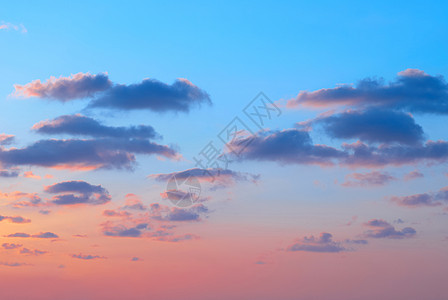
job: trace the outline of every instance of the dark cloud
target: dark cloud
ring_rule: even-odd
[[[247,140],[240,140],[236,143],[229,144],[235,152],[240,154],[240,159],[277,161],[283,164],[295,163],[300,164],[316,164],[325,165],[332,164],[336,159],[340,159],[346,155],[344,152],[328,146],[322,145],[314,145],[308,132],[300,129],[290,129],[281,131],[264,131],[250,137],[244,138]]]
[[[4,220],[7,220],[13,223],[18,223],[22,224],[25,223],[29,223],[32,221],[29,219],[27,219],[20,216],[12,216],[14,217],[8,216],[1,216],[0,214],[0,222]]]
[[[73,258],[75,258],[85,260],[104,259],[107,258],[103,256],[93,255],[75,254],[74,254],[70,256]]]
[[[94,119],[83,115],[75,114],[77,115],[64,115],[52,120],[43,121],[34,125],[31,129],[43,134],[64,134],[86,136],[104,138],[104,137],[111,138],[124,138],[128,139],[133,138],[149,139],[160,138],[160,135],[155,131],[153,127],[144,125],[125,127],[115,127],[102,125],[101,123]]]
[[[394,226],[387,222],[383,220],[377,219],[373,219],[364,224],[366,226],[371,228],[365,232],[364,236],[368,238],[380,238],[399,239],[410,238],[416,236],[416,231],[414,228],[410,227],[403,228],[402,230],[396,230]]]
[[[188,112],[194,106],[198,106],[204,103],[211,104],[210,96],[201,89],[185,79],[178,79],[171,85],[169,85],[153,79],[145,79],[140,83],[128,85],[122,85],[118,84],[109,89],[102,95],[95,99],[90,103],[89,107],[98,107],[122,110],[131,110],[146,109],[158,112],[174,111],[179,112]]]
[[[401,109],[412,112],[417,112],[441,114],[448,114],[448,85],[442,76],[431,76],[420,70],[414,69],[408,69],[398,73],[396,80],[387,84],[382,80],[367,78],[358,82],[356,86],[347,85],[339,86],[335,88],[323,89],[312,92],[302,91],[296,98],[289,101],[287,106],[294,107],[304,106],[313,107],[347,106],[361,108],[370,107],[375,107],[391,109]]]
[[[87,73],[80,73],[67,77],[51,77],[50,79],[43,83],[39,80],[35,80],[30,83],[23,85],[14,85],[15,91],[14,95],[20,97],[36,97],[50,99],[64,102],[76,99],[93,97],[97,93],[108,89],[112,86],[112,82],[108,78],[107,74],[102,73],[94,75]]]
[[[55,195],[52,199],[52,203],[58,205],[72,205],[79,204],[100,205],[109,202],[111,198],[107,190],[100,185],[95,186],[83,181],[66,181],[49,186],[45,187],[45,192],[53,194],[61,194],[59,195]]]
[[[119,139],[102,138],[104,139],[86,140],[69,139],[67,140],[42,140],[24,148],[16,148],[6,149],[0,148],[0,163],[9,166],[25,165],[79,169],[118,168],[131,168],[135,163],[135,154],[154,154],[163,156],[169,158],[176,158],[178,154],[174,150],[167,146],[160,145],[146,140],[136,139],[123,140]]]
[[[286,251],[293,251],[291,252],[300,251],[314,252],[329,253],[335,253],[349,250],[342,245],[342,243],[333,241],[332,234],[328,233],[321,233],[319,237],[309,236],[311,237],[305,237],[302,239],[298,240],[293,244],[287,247]]]
[[[131,261],[135,262],[138,261],[142,261],[142,259],[137,257],[133,257],[132,256]]]
[[[366,173],[356,173],[350,174],[346,176],[346,181],[341,185],[346,187],[365,186],[381,186],[386,184],[396,179],[396,178],[387,173],[383,173],[376,171]]]
[[[319,124],[323,125],[325,131],[330,137],[342,139],[358,139],[365,142],[374,143],[397,143],[411,145],[420,144],[424,139],[424,135],[422,127],[416,123],[411,115],[401,112],[382,110],[384,109],[370,109],[366,111],[350,111],[323,117],[320,117],[313,121],[314,124]]]
[[[385,144],[378,146],[374,146],[368,145],[360,141],[351,144],[343,143],[341,149],[334,148],[324,145],[314,145],[308,132],[300,129],[289,129],[281,131],[264,131],[246,139],[252,140],[249,144],[244,143],[231,145],[233,149],[238,149],[239,159],[244,160],[274,161],[284,164],[309,164],[328,165],[337,164],[352,167],[382,167],[390,165],[397,165],[414,164],[420,162],[444,162],[448,160],[448,142],[444,141],[429,141],[423,144],[413,145],[389,145]],[[240,149],[237,148],[242,144],[247,145]]]

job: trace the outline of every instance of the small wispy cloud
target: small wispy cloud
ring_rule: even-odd
[[[26,28],[23,24],[20,24],[18,25],[7,22],[2,21],[1,23],[0,21],[0,30],[4,30],[8,31],[11,30],[18,31],[22,33],[26,33],[28,32]]]

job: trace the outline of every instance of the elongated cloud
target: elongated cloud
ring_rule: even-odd
[[[13,216],[15,217],[7,216],[1,216],[0,214],[0,222],[4,220],[7,220],[13,223],[17,223],[21,224],[25,223],[29,223],[32,221],[29,219],[27,219],[20,216]]]
[[[36,97],[56,100],[62,102],[85,98],[90,98],[92,102],[87,106],[90,108],[98,107],[119,110],[151,110],[157,112],[165,112],[169,111],[180,112],[189,112],[191,108],[199,106],[203,104],[211,104],[210,95],[186,79],[180,78],[170,85],[154,79],[146,79],[139,83],[127,85],[123,84],[113,84],[109,79],[107,74],[102,73],[94,75],[87,73],[79,73],[68,77],[52,77],[44,83],[39,80],[36,80],[24,85],[14,85],[15,91],[14,96],[23,98]]]
[[[0,149],[0,163],[9,166],[18,166],[22,165],[74,169],[124,168],[130,169],[135,163],[135,154],[155,154],[170,158],[176,158],[178,154],[174,150],[167,146],[157,144],[146,140],[136,139],[123,140],[119,139],[106,139],[80,140],[75,139],[61,140],[42,140],[24,148]]]
[[[416,230],[411,227],[407,227],[400,230],[395,229],[395,227],[389,223],[383,220],[379,219],[373,219],[364,224],[366,226],[370,228],[364,234],[365,237],[370,238],[380,238],[399,239],[410,238],[416,236]]]
[[[152,139],[160,137],[153,127],[144,125],[125,127],[115,127],[103,125],[95,119],[78,114],[74,115],[64,115],[52,120],[43,121],[34,125],[32,129],[39,133],[46,134],[65,134],[81,136],[86,136],[104,138],[127,138],[125,139],[133,138]]]
[[[412,116],[403,112],[389,111],[382,109],[370,109],[366,111],[350,111],[318,118],[313,123],[323,125],[325,131],[330,137],[342,139],[358,139],[364,142],[375,143],[398,143],[410,145],[414,145],[423,142],[424,138],[423,130],[421,126],[416,124]]]
[[[230,145],[235,152],[240,154],[240,159],[276,161],[285,164],[289,163],[306,164],[319,164],[324,165],[333,164],[335,160],[344,157],[345,153],[332,147],[321,145],[314,145],[308,132],[297,129],[290,129],[281,131],[265,131],[246,138]]]
[[[337,242],[332,239],[332,234],[328,233],[322,233],[317,237],[311,236],[303,238],[298,240],[293,244],[287,247],[287,251],[295,252],[298,251],[314,252],[329,253],[334,253],[341,252],[349,250],[343,246],[341,242]]]
[[[368,145],[360,141],[350,144],[343,143],[341,149],[339,149],[324,145],[314,145],[308,132],[300,129],[290,129],[281,131],[266,131],[258,133],[234,144],[230,144],[233,149],[237,149],[236,153],[239,153],[239,160],[246,160],[274,161],[283,164],[293,163],[296,164],[308,164],[329,165],[338,164],[343,166],[356,167],[382,167],[390,165],[400,165],[413,164],[421,162],[444,162],[448,160],[448,142],[444,141],[428,141],[424,144],[412,145],[396,145],[398,144],[374,146]]]
[[[28,32],[26,28],[23,24],[20,24],[18,25],[7,22],[3,22],[3,20],[0,24],[0,30],[6,30],[6,31],[10,30],[19,31],[22,33],[26,33]]]
[[[201,182],[208,182],[217,184],[221,186],[230,186],[238,182],[251,182],[256,183],[260,176],[258,175],[254,175],[249,173],[233,171],[228,169],[210,168],[208,169],[195,168],[177,172],[158,174],[152,174],[147,177],[154,179],[158,181],[167,181],[174,177],[179,181],[185,180],[191,177],[197,179]]]
[[[376,171],[366,173],[356,173],[350,174],[346,176],[346,181],[341,185],[346,187],[363,186],[381,186],[386,184],[396,179],[396,178],[387,173],[383,173]]]
[[[0,177],[9,178],[14,178],[19,176],[19,171],[15,170],[0,170]]]
[[[74,254],[70,256],[73,258],[75,258],[85,260],[103,259],[107,258],[106,257],[97,255],[92,255],[78,254]]]
[[[20,254],[28,255],[33,256],[39,256],[48,253],[47,251],[43,251],[35,249],[32,249],[24,248],[20,250]]]
[[[52,203],[59,205],[73,205],[80,204],[99,205],[104,204],[110,201],[111,197],[106,189],[99,185],[92,185],[84,181],[66,181],[49,186],[45,187],[45,192],[53,194],[60,194],[52,197]]]
[[[35,80],[30,83],[23,85],[14,85],[15,91],[14,95],[17,97],[22,97],[26,98],[31,97],[36,97],[49,99],[64,102],[76,99],[92,97],[97,93],[109,89],[112,85],[112,84],[107,75],[102,73],[95,75],[87,73],[78,73],[68,77],[51,77],[50,79],[43,83],[39,80]]]
[[[21,248],[22,246],[21,244],[5,243],[3,243],[2,246],[4,249],[9,250]]]
[[[391,197],[391,201],[401,206],[413,208],[418,207],[427,207],[440,206],[444,204],[448,204],[448,187],[444,187],[437,192],[431,192],[411,195],[409,196],[397,196]]]
[[[339,86],[335,88],[323,89],[312,92],[303,91],[299,93],[297,97],[288,102],[288,106],[292,108],[302,106],[319,108],[337,106],[364,107],[376,107],[392,109],[401,109],[413,112],[444,114],[448,114],[448,85],[442,76],[431,76],[420,70],[416,69],[409,69],[399,72],[395,80],[387,84],[382,80],[366,78],[358,82],[356,86],[347,85]]]
[[[17,238],[32,238],[51,239],[56,239],[60,237],[56,234],[51,232],[40,232],[42,233],[35,234],[33,235],[25,233],[16,233],[7,235],[6,237]]]
[[[156,203],[151,205],[151,218],[155,220],[162,221],[186,222],[191,221],[201,221],[202,217],[206,217],[209,212],[208,208],[202,204],[196,204],[190,207],[186,208],[170,207]]]
[[[188,112],[193,107],[211,103],[209,95],[186,79],[178,79],[171,85],[169,85],[153,79],[145,79],[140,83],[128,85],[116,85],[94,100],[90,103],[89,107],[97,107],[121,110],[139,110],[144,109],[159,112],[173,111],[182,112]]]

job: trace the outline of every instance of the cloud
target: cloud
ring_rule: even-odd
[[[100,185],[95,186],[88,183],[84,181],[66,181],[49,186],[45,187],[45,192],[53,194],[61,194],[59,195],[55,195],[52,199],[52,203],[58,205],[71,205],[80,204],[99,205],[104,204],[110,201],[111,199],[109,192]]]
[[[26,223],[30,223],[32,221],[29,219],[27,219],[20,216],[13,216],[15,217],[7,216],[1,216],[0,214],[0,222],[4,220],[8,220],[12,223],[18,223],[22,224]]]
[[[0,32],[1,30],[5,30],[9,31],[10,30],[19,31],[22,33],[26,33],[28,32],[24,25],[22,24],[17,25],[7,22],[2,21],[0,24]]]
[[[127,212],[123,211],[108,210],[104,210],[103,212],[103,216],[110,217],[129,217],[131,214]]]
[[[101,73],[94,75],[87,73],[78,73],[67,77],[52,77],[44,83],[39,80],[35,80],[30,83],[23,85],[14,84],[15,91],[13,95],[17,97],[21,97],[25,98],[34,97],[44,98],[64,102],[76,99],[93,97],[97,93],[108,89],[112,86],[112,82],[108,78],[107,74]]]
[[[402,230],[396,230],[394,226],[387,222],[383,220],[379,219],[373,219],[364,224],[364,225],[371,228],[365,232],[364,235],[367,238],[380,238],[399,239],[410,238],[415,236],[417,232],[414,228],[410,227],[403,228]]]
[[[281,131],[264,131],[235,144],[231,143],[231,148],[236,149],[235,153],[239,153],[239,160],[275,161],[284,164],[306,164],[329,165],[337,164],[349,167],[382,167],[390,165],[400,165],[413,164],[421,162],[444,162],[448,160],[448,142],[444,141],[427,141],[426,143],[417,145],[391,145],[383,144],[379,146],[372,146],[359,141],[351,144],[343,143],[341,149],[339,149],[324,145],[314,145],[308,132],[300,129],[288,129]]]
[[[416,194],[408,196],[397,196],[391,197],[391,201],[401,206],[413,208],[418,207],[427,207],[440,206],[447,202],[448,205],[448,187],[445,187],[434,193],[426,193]]]
[[[134,194],[127,194],[125,197],[125,205],[121,208],[123,209],[136,210],[141,211],[145,211],[147,208],[138,196]]]
[[[120,127],[106,126],[92,118],[78,114],[74,115],[64,115],[54,119],[40,122],[34,125],[32,129],[39,133],[46,134],[64,134],[95,137],[104,138],[123,138],[128,139],[132,138],[149,139],[160,138],[160,135],[150,126],[144,125],[125,127]]]
[[[310,236],[298,240],[293,244],[287,247],[287,251],[295,252],[296,251],[316,252],[325,253],[336,253],[345,251],[349,250],[343,246],[341,242],[337,242],[332,240],[332,234],[328,233],[321,233],[319,237]]]
[[[2,247],[7,250],[17,249],[23,246],[20,244],[8,243],[4,243],[3,242]]]
[[[415,180],[413,179],[423,178],[424,176],[425,175],[417,170],[415,170],[410,172],[404,176],[404,180],[406,181]]]
[[[131,260],[132,262],[141,261],[142,261],[142,259],[137,257],[132,257]]]
[[[151,110],[157,112],[165,112],[169,111],[182,112],[189,112],[192,107],[204,104],[211,104],[210,96],[204,91],[186,79],[180,78],[170,85],[166,84],[154,79],[145,79],[139,83],[127,85],[123,84],[113,84],[109,79],[107,74],[101,73],[94,75],[87,73],[79,73],[68,77],[52,77],[44,83],[39,80],[35,80],[30,83],[23,85],[14,85],[15,91],[12,96],[25,98],[34,97],[44,98],[64,102],[77,99],[92,98],[88,108],[106,108],[120,110]]]
[[[12,267],[29,266],[31,265],[26,263],[12,262],[14,263],[6,262],[0,262],[0,265],[5,266]]]
[[[444,114],[448,114],[448,85],[442,76],[431,76],[420,70],[416,69],[409,69],[399,72],[395,80],[386,84],[383,80],[367,78],[360,81],[355,86],[347,85],[339,86],[335,88],[321,89],[313,92],[301,91],[296,98],[288,101],[287,106],[291,108],[303,106],[307,107],[322,108],[334,106],[348,106],[352,108],[362,108],[371,107],[391,109],[398,109],[413,112]]]
[[[128,85],[117,84],[95,99],[89,105],[90,108],[97,107],[121,110],[137,110],[145,109],[160,112],[172,111],[181,112],[189,112],[192,106],[199,106],[204,103],[211,104],[210,96],[201,89],[185,79],[178,79],[171,85],[169,85],[153,79],[145,79],[140,83]]]
[[[119,139],[101,138],[92,140],[79,140],[75,139],[61,140],[41,140],[31,145],[24,148],[16,148],[6,149],[0,148],[0,163],[7,166],[15,166],[22,165],[72,169],[124,168],[131,169],[135,162],[135,154],[144,154],[148,155],[153,154],[160,155],[172,159],[178,158],[178,153],[174,150],[167,146],[160,145],[146,140],[136,139],[123,140]]]
[[[198,168],[194,168],[186,170],[177,172],[157,174],[152,174],[147,177],[154,179],[158,181],[167,181],[174,177],[179,181],[183,181],[191,177],[196,179],[201,182],[206,182],[213,183],[218,186],[223,187],[227,187],[233,185],[237,182],[250,182],[257,183],[261,175],[255,175],[248,173],[238,172],[227,169],[213,168],[204,169]]]
[[[136,238],[138,237],[142,237],[144,231],[149,229],[149,224],[147,223],[142,223],[138,224],[135,226],[131,227],[127,227],[123,224],[115,225],[109,222],[107,222],[103,224],[103,234],[107,236],[114,237],[132,237]]]
[[[7,235],[6,237],[23,238],[33,238],[52,239],[56,239],[60,237],[58,235],[51,232],[42,232],[34,235],[32,235],[25,233],[16,233]]]
[[[236,142],[231,142],[230,146],[235,152],[240,154],[240,159],[276,161],[283,164],[295,163],[300,164],[310,164],[329,165],[333,164],[336,159],[340,159],[346,155],[344,152],[328,146],[322,145],[314,145],[308,132],[303,130],[295,129],[288,129],[280,131],[262,131],[255,135],[243,139]]]
[[[93,255],[75,254],[74,254],[70,256],[73,258],[75,258],[85,260],[104,259],[107,258],[103,256]]]
[[[350,174],[346,176],[346,181],[340,185],[347,187],[362,186],[381,186],[386,184],[397,179],[387,173],[383,173],[375,171],[368,173],[356,173]]]
[[[16,170],[0,170],[0,177],[9,178],[14,178],[19,176],[19,172]]]
[[[422,127],[416,123],[411,115],[401,112],[389,111],[382,109],[371,109],[364,111],[349,111],[337,114],[322,116],[311,122],[315,124],[323,125],[325,131],[331,138],[346,139],[358,139],[365,142],[374,143],[397,143],[411,145],[420,144],[424,139],[424,135]]]
[[[186,235],[170,236],[162,236],[157,238],[158,241],[173,242],[179,242],[191,240],[195,240],[200,239],[200,237],[196,235],[192,234],[184,234]]]
[[[151,204],[151,218],[155,220],[162,221],[184,222],[193,221],[200,221],[203,217],[207,217],[208,213],[210,212],[208,208],[202,204],[196,204],[190,207],[186,208],[170,207],[158,204],[159,203]]]
[[[33,250],[31,250],[27,248],[24,248],[20,250],[20,254],[36,256],[38,256],[48,253],[47,251],[43,251],[35,249]]]
[[[28,178],[37,179],[35,180],[40,180],[41,178],[41,176],[35,175],[32,171],[28,171],[23,173],[23,177]]]
[[[15,137],[14,135],[0,134],[0,145],[8,145],[12,143],[14,141]]]

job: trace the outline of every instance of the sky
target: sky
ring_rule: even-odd
[[[445,129],[448,112],[448,77],[447,3],[443,1],[187,1],[75,1],[9,1],[0,5],[0,295],[3,299],[68,300],[217,299],[303,300],[446,299],[445,279],[448,275],[448,134]]]

